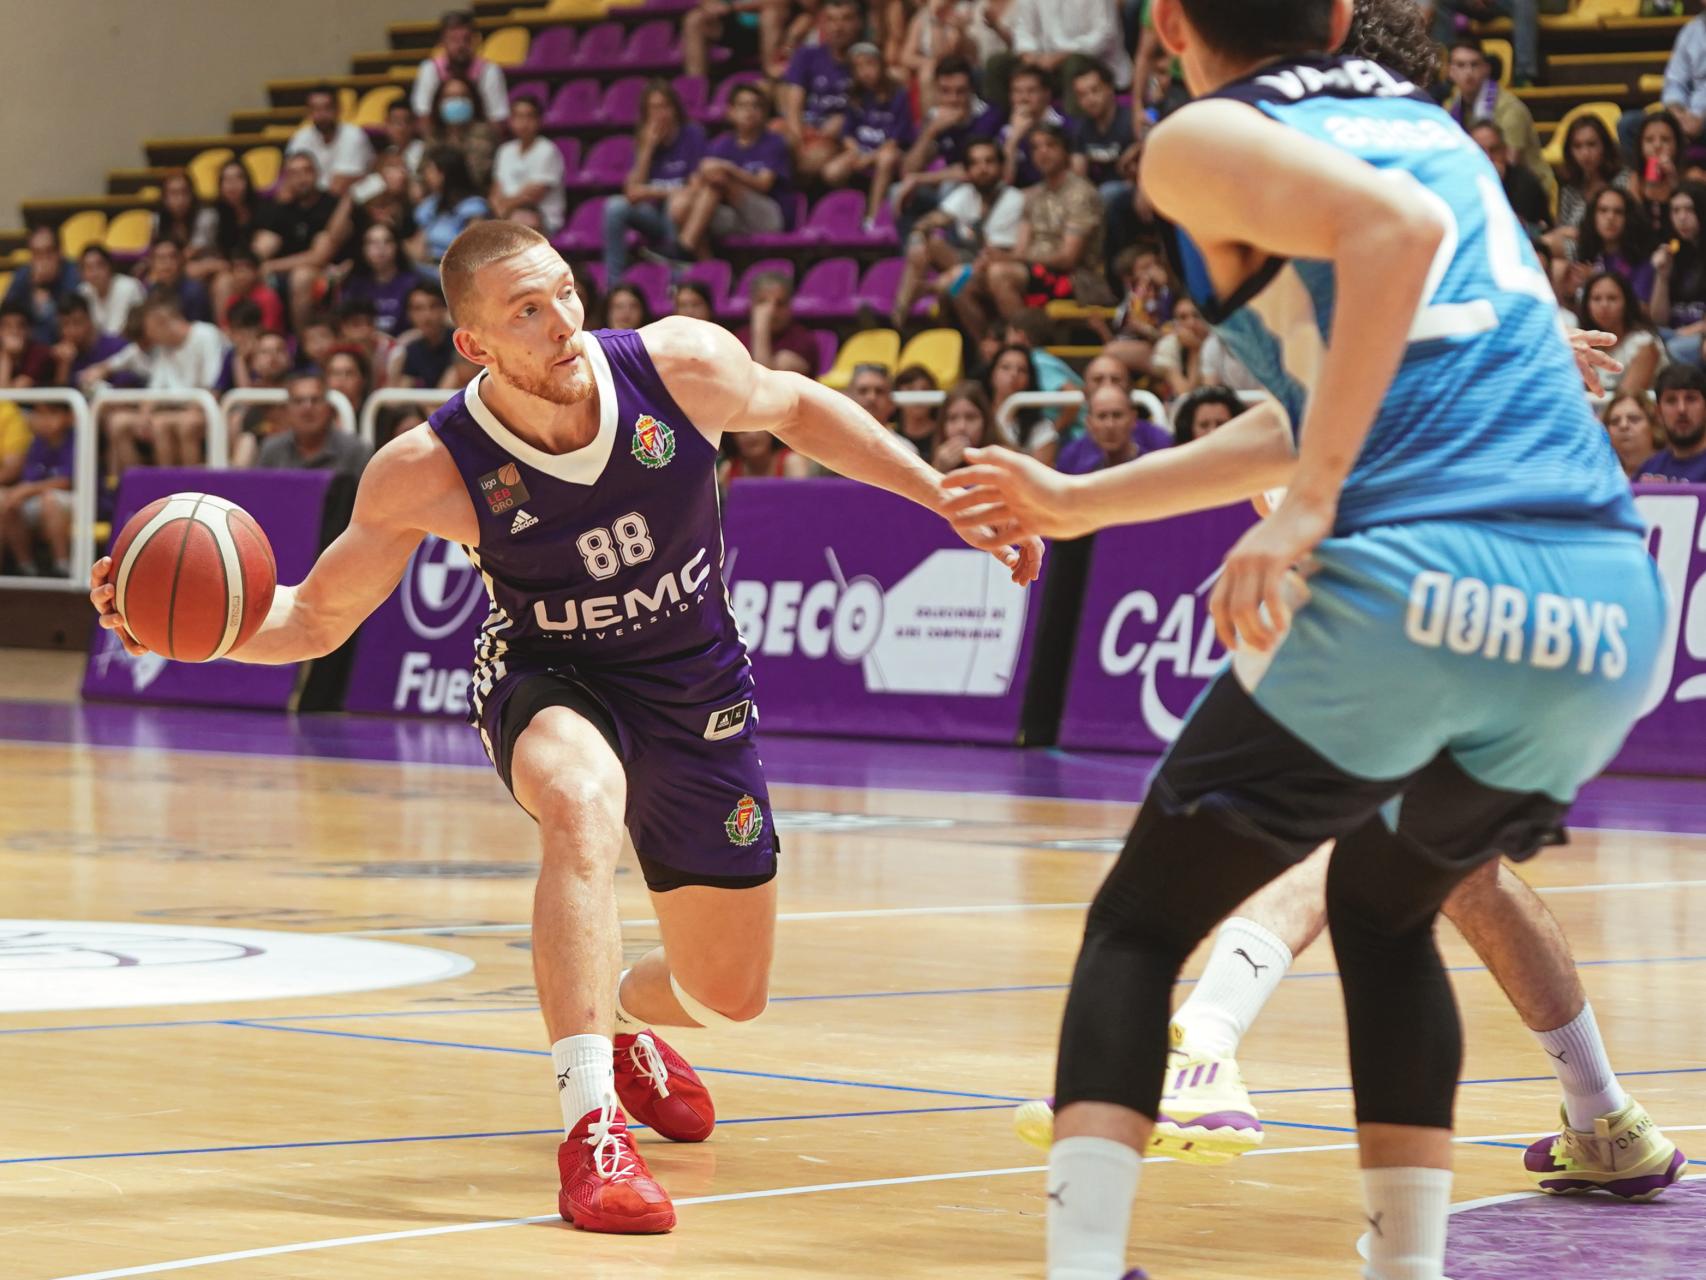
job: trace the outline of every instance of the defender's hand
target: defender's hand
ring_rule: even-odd
[[[966,465],[946,476],[943,485],[962,491],[950,497],[942,511],[965,540],[986,550],[1025,537],[1075,538],[1092,531],[1093,526],[1076,511],[1070,499],[1071,479],[1022,454],[1001,448],[977,448],[965,450]]]

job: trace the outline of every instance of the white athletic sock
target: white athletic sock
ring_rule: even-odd
[[[1428,1168],[1374,1168],[1362,1170],[1362,1181],[1367,1212],[1369,1259],[1362,1273],[1364,1280],[1444,1280],[1443,1265],[1452,1178],[1451,1171]]]
[[[1110,1139],[1086,1136],[1057,1140],[1051,1148],[1047,1176],[1047,1280],[1119,1280],[1126,1272],[1125,1253],[1133,1199],[1137,1186],[1141,1161],[1136,1150]]]
[[[1258,923],[1234,916],[1225,921],[1218,932],[1207,966],[1188,998],[1175,1013],[1173,1020],[1184,1029],[1184,1043],[1194,1052],[1220,1057],[1233,1057],[1243,1037],[1291,965],[1293,957],[1285,942]]]
[[[555,1042],[551,1050],[566,1134],[570,1134],[584,1116],[607,1105],[616,1105],[613,1064],[613,1046],[609,1037],[593,1034],[568,1036]]]
[[[631,970],[625,969],[620,973],[615,1001],[615,1028],[618,1034],[632,1034],[644,1029],[647,1024],[643,1020],[633,1017],[624,1007],[622,1001],[622,987]]]
[[[1565,1108],[1570,1128],[1591,1133],[1596,1118],[1612,1114],[1626,1105],[1628,1100],[1612,1069],[1589,1002],[1573,1021],[1555,1030],[1535,1033],[1550,1059],[1565,1092]]]

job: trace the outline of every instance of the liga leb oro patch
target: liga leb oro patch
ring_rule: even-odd
[[[502,514],[528,500],[530,495],[520,476],[518,466],[512,462],[505,464],[497,470],[480,477],[478,481],[479,488],[493,514]]]

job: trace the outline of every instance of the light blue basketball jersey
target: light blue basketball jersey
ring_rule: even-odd
[[[1371,62],[1338,57],[1280,61],[1218,92],[1378,167],[1419,204],[1435,208],[1447,228],[1411,332],[1410,346],[1341,495],[1335,534],[1422,518],[1582,520],[1641,533],[1643,527],[1605,432],[1589,408],[1557,314],[1556,300],[1488,158],[1454,120],[1406,80]],[[1283,403],[1300,425],[1330,331],[1338,286],[1332,263],[1275,258],[1225,301],[1216,298],[1201,254],[1182,228],[1175,233],[1175,265],[1204,314],[1232,351]],[[1379,279],[1348,282],[1346,287],[1379,288]]]

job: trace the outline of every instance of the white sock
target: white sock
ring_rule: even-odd
[[[1428,1168],[1374,1168],[1361,1171],[1367,1213],[1369,1260],[1362,1273],[1364,1280],[1444,1280],[1443,1265],[1452,1178],[1451,1171]]]
[[[1282,940],[1258,923],[1234,916],[1225,921],[1218,932],[1207,966],[1188,998],[1175,1013],[1173,1020],[1183,1028],[1185,1043],[1195,1052],[1218,1057],[1233,1057],[1243,1037],[1293,962],[1291,951]]]
[[[607,1105],[616,1105],[613,1064],[613,1046],[609,1037],[593,1034],[568,1036],[553,1043],[551,1053],[556,1073],[565,1131],[569,1135],[584,1116]]]
[[[1607,1056],[1590,1002],[1573,1021],[1555,1030],[1535,1033],[1550,1059],[1565,1092],[1565,1108],[1570,1128],[1592,1133],[1595,1119],[1612,1114],[1627,1105],[1627,1095],[1617,1080]]]
[[[1133,1199],[1137,1186],[1141,1162],[1137,1151],[1113,1140],[1089,1136],[1058,1139],[1051,1148],[1047,1176],[1047,1226],[1048,1280],[1119,1280],[1126,1272],[1125,1254]]]
[[[622,1001],[622,987],[631,970],[625,968],[619,978],[615,1001],[615,1028],[618,1034],[632,1034],[644,1029],[647,1024],[643,1020],[633,1017],[624,1007]]]

